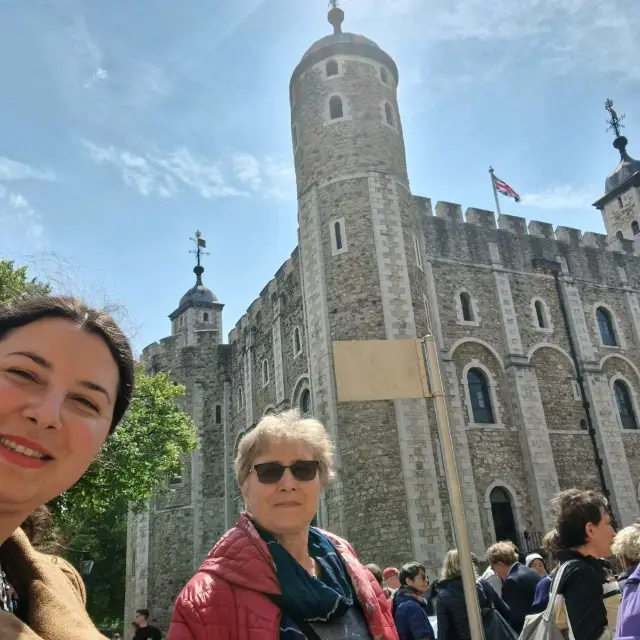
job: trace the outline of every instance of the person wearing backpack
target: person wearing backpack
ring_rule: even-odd
[[[527,617],[521,636],[521,640],[538,640],[562,638],[561,631],[565,626],[562,621],[565,616],[570,638],[577,640],[601,640],[613,638],[616,599],[619,604],[619,591],[615,582],[609,582],[602,559],[609,556],[615,533],[612,526],[606,499],[599,492],[570,489],[560,493],[550,502],[555,519],[555,531],[550,542],[559,564],[552,581],[550,597],[546,612]]]

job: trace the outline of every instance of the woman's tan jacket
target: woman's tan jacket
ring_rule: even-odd
[[[0,548],[0,561],[21,601],[27,604],[27,624],[11,614],[0,611],[0,640],[105,640],[93,624],[86,612],[86,593],[82,579],[72,566],[61,558],[44,554],[34,550],[24,532],[19,528]]]

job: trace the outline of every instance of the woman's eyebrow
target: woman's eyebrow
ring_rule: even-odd
[[[28,358],[32,360],[35,363],[47,369],[53,369],[53,365],[48,361],[44,358],[35,353],[31,352],[23,351],[19,351],[10,353],[9,355],[16,355]]]

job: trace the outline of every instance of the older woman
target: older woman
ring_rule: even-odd
[[[14,306],[0,309],[0,639],[7,640],[88,640],[102,638],[86,614],[84,606],[85,595],[82,580],[71,566],[63,560],[37,552],[20,526],[45,503],[68,489],[83,475],[103,444],[125,413],[132,395],[134,370],[131,348],[125,336],[108,314],[89,308],[77,298],[45,297],[24,301]]]
[[[349,639],[398,640],[389,604],[374,576],[360,564],[353,550],[346,541],[309,525],[318,509],[320,494],[332,476],[332,445],[324,426],[316,420],[302,417],[296,409],[276,415],[268,415],[241,440],[235,464],[236,477],[248,511],[240,515],[236,525],[219,540],[199,570],[178,597],[167,640],[286,640]]]
[[[616,633],[616,638],[640,638],[640,524],[636,523],[621,530],[617,533],[612,546],[612,551],[622,565],[624,572],[619,581],[620,588],[622,592],[622,599],[618,613]]]

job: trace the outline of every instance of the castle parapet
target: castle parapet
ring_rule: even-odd
[[[546,239],[555,239],[554,229],[552,224],[538,221],[531,220],[528,225],[528,231],[529,235]]]
[[[418,196],[413,196],[413,200],[416,207],[419,215],[427,216],[432,218],[433,214],[431,199],[426,197]]]
[[[496,230],[496,221],[494,212],[487,210],[475,208],[467,208],[465,215],[466,222],[486,229]]]
[[[555,236],[557,241],[566,243],[572,246],[578,246],[582,244],[582,231],[578,229],[560,226],[556,228]]]
[[[500,214],[498,217],[498,228],[501,230],[508,231],[515,234],[523,235],[527,235],[526,218],[504,214]]]
[[[435,213],[435,217],[443,218],[454,223],[463,223],[462,208],[460,204],[443,201],[436,202]]]
[[[608,239],[606,235],[593,232],[585,232],[582,236],[583,245],[586,247],[590,247],[605,250],[608,248]]]

